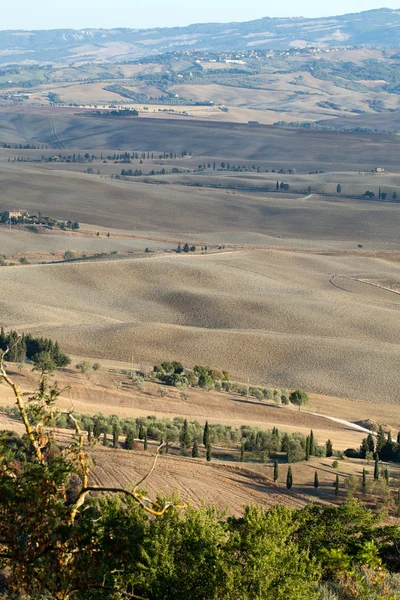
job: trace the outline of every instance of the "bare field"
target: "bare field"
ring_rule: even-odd
[[[398,166],[397,156],[400,143],[400,137],[395,135],[356,133],[343,133],[339,135],[334,131],[315,131],[298,128],[283,128],[257,125],[178,118],[159,119],[142,117],[125,117],[113,118],[84,116],[76,109],[45,107],[16,109],[0,109],[0,125],[2,133],[2,142],[48,144],[54,148],[66,148],[94,150],[108,148],[128,150],[180,152],[184,148],[191,149],[194,156],[213,156],[222,160],[231,159],[268,160],[275,164],[285,164],[297,169],[355,170],[375,168],[377,159],[387,169],[395,171]]]
[[[399,356],[399,295],[350,279],[378,276],[393,280],[399,280],[399,264],[371,257],[317,255],[302,252],[250,251],[236,253],[193,257],[174,255],[144,259],[81,264],[43,265],[0,269],[2,321],[6,324],[58,339],[66,350],[74,354],[128,361],[133,351],[137,363],[153,364],[166,358],[181,360],[188,364],[211,364],[233,372],[235,378],[242,380],[248,378],[270,385],[290,388],[299,387],[318,393],[396,404],[399,383],[398,372],[393,367]],[[344,289],[331,283],[334,275],[362,287],[355,289]]]
[[[34,165],[21,167],[17,162],[0,166],[0,211],[16,207],[34,214],[38,212],[60,219],[74,219],[81,223],[91,223],[96,226],[141,232],[145,235],[156,232],[183,239],[197,233],[199,241],[211,241],[206,237],[213,233],[215,243],[251,243],[255,233],[277,238],[309,241],[319,240],[351,243],[354,249],[361,242],[367,249],[396,250],[400,223],[400,204],[365,200],[354,200],[334,197],[302,196],[287,194],[275,194],[259,191],[226,193],[230,190],[191,187],[171,184],[159,186],[138,182],[111,180],[98,176],[60,170],[47,170]],[[349,249],[348,243],[343,249]]]

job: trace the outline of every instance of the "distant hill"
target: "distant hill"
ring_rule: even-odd
[[[352,14],[322,18],[266,18],[242,23],[219,23],[196,24],[185,27],[148,29],[144,30],[119,28],[113,29],[14,31],[0,31],[0,64],[20,63],[24,61],[63,63],[80,61],[133,59],[178,50],[226,51],[244,49],[284,49],[290,47],[310,45],[329,48],[340,46],[358,46],[362,45],[394,48],[400,46],[400,10],[384,8]]]

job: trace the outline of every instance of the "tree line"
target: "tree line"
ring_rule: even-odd
[[[15,330],[5,333],[3,326],[0,331],[0,351],[8,351],[6,358],[8,362],[23,363],[27,359],[38,365],[43,366],[47,361],[49,366],[53,363],[55,368],[62,368],[68,366],[71,362],[69,357],[61,351],[58,342],[54,342],[50,339],[41,337],[37,338],[29,334],[19,334]]]

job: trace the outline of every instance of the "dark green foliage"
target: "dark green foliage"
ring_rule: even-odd
[[[198,458],[199,456],[199,452],[197,440],[195,440],[193,444],[192,451],[192,457],[194,458]]]
[[[31,600],[68,597],[71,589],[78,600],[122,600],[127,594],[152,600],[315,600],[319,599],[318,582],[345,575],[350,582],[358,565],[380,566],[380,556],[395,565],[398,526],[379,526],[380,518],[353,501],[337,507],[310,505],[300,511],[278,505],[266,511],[256,507],[246,507],[242,516],[228,518],[213,507],[191,508],[181,511],[173,509],[159,518],[150,517],[123,495],[91,497],[72,525],[67,525],[69,504],[75,493],[71,484],[74,474],[73,466],[54,447],[53,454],[43,465],[36,462],[25,439],[11,432],[1,432],[0,437],[0,533],[2,541],[1,569],[16,595]]]
[[[203,444],[206,448],[209,444],[210,434],[209,430],[209,426],[208,421],[206,421],[203,434]]]
[[[118,448],[119,444],[119,435],[120,437],[122,431],[121,428],[118,423],[114,423],[112,432],[113,438],[113,448]]]
[[[144,451],[147,451],[148,447],[148,435],[146,430],[144,433],[143,443],[143,447]]]
[[[389,485],[389,470],[386,466],[383,472],[384,478],[386,482],[387,485]]]
[[[309,461],[310,455],[310,438],[308,435],[306,439],[305,452],[305,460],[308,461]]]
[[[363,468],[362,477],[362,493],[364,494],[366,493],[367,479],[367,473],[365,468]]]
[[[339,492],[339,477],[337,474],[336,477],[334,485],[335,492],[335,496],[338,496]]]
[[[315,445],[314,434],[312,430],[311,429],[309,440],[309,451],[310,455],[315,455]]]
[[[378,454],[375,459],[374,470],[374,480],[377,481],[379,480],[379,459]]]
[[[379,454],[381,450],[386,443],[386,435],[383,429],[382,425],[380,425],[378,431],[376,439],[376,452]]]
[[[315,471],[314,478],[314,488],[317,489],[318,489],[319,485],[319,482],[318,473],[319,472]]]
[[[289,398],[291,403],[299,407],[299,411],[301,407],[309,402],[309,398],[307,394],[304,390],[295,390],[295,391],[291,393]]]
[[[131,428],[127,430],[125,441],[125,448],[129,450],[133,450],[134,448],[134,432]]]
[[[333,447],[332,443],[330,439],[328,439],[328,441],[326,443],[326,456],[329,457],[333,456]]]
[[[240,462],[244,462],[245,452],[244,445],[242,442],[240,449]]]
[[[191,438],[188,427],[188,423],[186,419],[185,418],[184,422],[180,435],[179,439],[182,450],[185,450],[190,447],[192,441]]]
[[[293,485],[293,479],[292,470],[290,466],[288,468],[286,481],[286,485],[287,489],[291,489]]]
[[[0,350],[4,350],[9,349],[6,359],[11,362],[23,362],[27,359],[35,361],[42,364],[46,356],[52,360],[56,367],[67,367],[71,362],[68,356],[64,354],[60,351],[58,343],[46,338],[34,338],[31,334],[25,335],[20,335],[15,331],[10,331],[7,335],[2,327],[0,338]]]
[[[279,467],[278,462],[279,461],[275,460],[274,464],[274,468],[273,479],[275,483],[278,480],[279,476]]]
[[[206,448],[206,458],[207,462],[210,462],[212,459],[212,450],[211,445],[209,442]]]

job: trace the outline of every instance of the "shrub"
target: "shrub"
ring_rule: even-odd
[[[332,467],[336,469],[337,469],[339,465],[338,461],[336,459],[334,462],[333,460]]]

